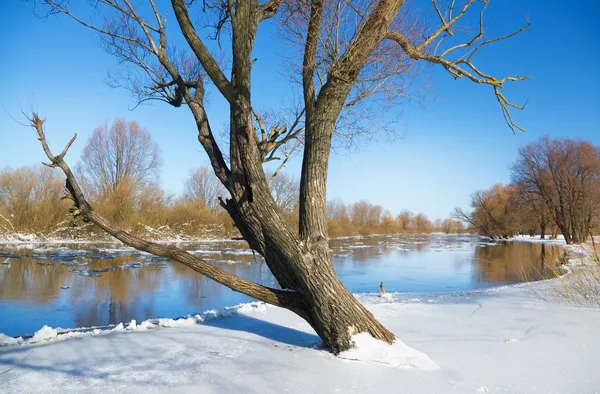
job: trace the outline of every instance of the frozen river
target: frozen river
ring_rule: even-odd
[[[120,245],[95,243],[91,244],[0,244],[0,332],[13,336],[33,333],[44,325],[66,328],[101,326],[160,317],[177,317],[249,301],[249,297],[232,291],[177,263],[155,257]],[[373,293],[379,291],[379,282],[384,281],[387,292],[454,292],[514,283],[524,277],[539,279],[546,274],[547,257],[561,252],[559,247],[525,242],[492,243],[477,236],[461,235],[421,235],[405,234],[334,239],[330,242],[334,267],[346,287],[353,293]],[[185,249],[235,274],[268,286],[277,286],[265,262],[241,241],[207,241],[182,244]]]

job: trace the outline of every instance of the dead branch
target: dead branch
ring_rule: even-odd
[[[479,13],[479,26],[476,34],[465,42],[451,46],[444,50],[438,55],[436,53],[443,40],[448,36],[452,36],[452,28],[457,26],[457,22],[466,14],[469,8],[474,4],[476,0],[470,0],[465,3],[457,14],[446,21],[438,5],[436,0],[432,0],[433,5],[439,17],[441,24],[436,30],[419,43],[403,34],[393,30],[388,31],[387,38],[398,44],[409,57],[415,60],[422,60],[434,64],[439,64],[455,79],[465,77],[478,84],[484,84],[492,87],[496,98],[501,107],[502,113],[507,124],[513,132],[517,130],[526,131],[522,127],[516,124],[513,120],[510,108],[522,110],[526,105],[519,105],[508,100],[501,91],[504,86],[505,82],[511,82],[528,80],[528,77],[515,75],[497,78],[480,70],[473,62],[474,55],[485,46],[510,38],[526,30],[530,26],[530,22],[508,34],[490,39],[484,39],[484,27],[483,18],[490,0],[482,0],[483,5]],[[452,57],[459,50],[469,50],[466,54],[462,54]],[[454,6],[453,2],[448,13],[450,16]],[[438,41],[431,51],[432,45],[436,40]]]

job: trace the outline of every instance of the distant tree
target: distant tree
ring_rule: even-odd
[[[386,210],[385,210],[382,217],[382,224],[384,228],[387,232],[390,232],[395,230],[395,220],[393,216],[390,211]]]
[[[454,212],[453,217],[469,224],[476,228],[482,234],[494,238],[508,238],[517,234],[521,226],[520,215],[515,197],[515,187],[512,185],[505,186],[498,184],[489,189],[478,191],[472,194],[471,199],[471,205],[474,209],[471,213],[467,213],[458,207]]]
[[[123,119],[117,119],[108,129],[106,125],[96,128],[93,132],[84,148],[78,170],[81,176],[84,188],[93,201],[97,202],[101,213],[119,224],[125,224],[138,207],[146,188],[157,188],[161,163],[159,147],[154,141],[149,133],[133,121],[127,122]]]
[[[397,216],[396,220],[397,220],[399,226],[403,231],[407,231],[413,218],[414,214],[411,212],[407,210],[402,210]]]
[[[341,199],[337,198],[333,200],[327,201],[326,212],[328,218],[346,222],[349,221],[349,215],[347,207]]]
[[[600,213],[600,148],[584,141],[578,141],[570,139],[551,139],[547,136],[530,144],[519,150],[519,156],[512,168],[512,175],[513,181],[538,206],[540,211],[543,203],[564,236],[567,243],[583,243],[589,235],[594,222]]]
[[[521,219],[522,227],[524,233],[539,234],[541,239],[545,239],[546,231],[554,222],[553,222],[551,214],[547,205],[541,196],[536,193],[532,193],[525,188],[523,184],[515,184],[515,197]]]
[[[411,219],[410,227],[421,233],[425,233],[430,232],[432,228],[432,224],[425,214],[421,213],[420,213],[415,216]]]
[[[442,231],[447,234],[460,232],[463,228],[462,224],[460,221],[453,219],[449,218],[442,220],[441,227]]]
[[[191,171],[184,184],[184,198],[188,200],[197,202],[209,209],[215,209],[218,205],[218,196],[225,198],[227,191],[215,176],[212,170],[205,166],[200,167]]]
[[[95,129],[89,139],[83,151],[80,166],[81,175],[85,178],[85,183],[88,188],[88,193],[94,193],[94,195],[102,195],[116,191],[125,184],[130,184],[133,189],[148,184],[157,184],[161,165],[160,150],[150,134],[139,126],[135,121],[127,122],[122,118],[114,121],[110,128],[104,125]]]
[[[198,132],[198,138],[209,158],[214,172],[232,196],[222,203],[249,245],[263,257],[283,291],[247,281],[174,247],[153,244],[125,233],[96,214],[77,187],[77,182],[60,154],[54,157],[44,145],[48,157],[66,173],[81,214],[127,244],[177,261],[235,290],[269,303],[290,309],[306,320],[334,353],[350,348],[352,334],[366,332],[378,339],[391,343],[396,337],[344,288],[333,268],[328,243],[328,220],[326,215],[327,175],[333,137],[373,129],[377,105],[395,104],[407,96],[406,86],[415,76],[415,66],[432,64],[456,79],[460,77],[489,88],[496,98],[509,127],[518,130],[508,109],[519,107],[506,99],[503,89],[506,83],[526,79],[518,76],[492,76],[476,63],[475,56],[481,48],[516,35],[529,26],[496,38],[483,35],[484,15],[489,1],[468,1],[459,6],[451,2],[432,1],[430,7],[411,7],[411,3],[403,0],[384,0],[339,2],[270,0],[261,2],[240,0],[203,2],[172,0],[169,10],[151,0],[148,6],[133,6],[130,1],[110,0],[89,3],[96,7],[91,18],[78,17],[81,7],[69,1],[41,0],[53,12],[67,15],[102,34],[107,48],[124,65],[122,76],[115,84],[128,88],[140,100],[158,99],[190,111]],[[259,26],[272,17],[279,17],[284,52],[297,54],[287,66],[294,81],[301,81],[301,108],[288,126],[269,130],[262,127],[251,95],[256,52],[254,46]],[[273,198],[263,167],[264,162],[276,159],[275,152],[292,141],[302,141],[303,150],[297,231],[285,221]],[[215,139],[205,104],[205,85],[208,81],[223,99],[229,118],[228,152],[223,152]],[[215,25],[214,40],[228,34],[228,66],[222,68],[204,40],[206,23]],[[42,120],[33,115],[32,123],[44,143]],[[473,18],[479,18],[478,29],[472,30]],[[175,15],[176,23],[166,23],[167,16]],[[203,26],[194,25],[194,20],[202,20]]]
[[[367,224],[369,215],[370,205],[366,200],[362,200],[357,202],[356,202],[350,206],[350,215],[352,224],[356,226],[363,226]]]
[[[6,168],[0,171],[0,228],[6,232],[47,231],[53,228],[61,221],[67,218],[68,206],[62,203],[61,199],[64,188],[64,178],[49,168],[40,165],[38,166],[22,167],[15,169]]]
[[[266,176],[269,180],[269,186],[274,200],[276,204],[281,210],[289,212],[295,211],[298,207],[299,199],[299,194],[300,184],[298,180],[291,177],[286,172],[280,171],[275,174],[267,170]]]

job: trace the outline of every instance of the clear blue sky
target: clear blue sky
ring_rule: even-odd
[[[470,194],[475,190],[510,181],[509,166],[515,160],[518,148],[545,134],[585,139],[600,145],[600,24],[596,21],[600,11],[600,2],[592,0],[556,1],[526,0],[493,0],[487,18],[490,32],[506,32],[520,24],[524,15],[532,22],[531,28],[521,35],[481,53],[478,61],[482,68],[503,74],[529,75],[533,80],[507,86],[504,93],[518,101],[529,100],[525,112],[514,111],[515,120],[528,131],[514,135],[507,127],[490,89],[464,81],[455,81],[434,66],[424,70],[433,86],[425,94],[426,99],[420,104],[407,102],[393,110],[402,117],[402,123],[396,127],[398,138],[390,140],[385,137],[360,141],[360,148],[351,152],[337,152],[331,159],[328,187],[328,198],[341,197],[346,203],[364,199],[380,204],[396,213],[404,208],[427,214],[431,219],[447,217],[455,206],[468,207]],[[41,20],[33,14],[31,3],[13,0],[2,2],[0,32],[4,46],[2,61],[0,107],[0,167],[35,164],[43,160],[43,154],[31,130],[16,123],[11,116],[23,121],[19,108],[32,109],[47,117],[48,140],[59,150],[75,131],[80,135],[67,158],[74,166],[91,131],[107,120],[123,117],[138,122],[150,131],[161,147],[163,156],[162,184],[169,193],[180,193],[183,180],[191,169],[208,162],[197,140],[193,119],[185,108],[176,109],[160,103],[131,110],[133,100],[126,91],[110,88],[104,83],[108,71],[116,66],[115,60],[103,51],[97,35],[64,17]],[[275,107],[282,100],[289,99],[289,92],[272,26],[267,26],[259,31],[256,47],[257,60],[253,77],[253,98],[261,107]],[[221,131],[226,126],[228,110],[213,93],[207,109],[214,129]],[[299,177],[299,159],[289,164],[288,173]]]

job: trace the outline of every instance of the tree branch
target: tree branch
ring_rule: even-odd
[[[258,14],[259,21],[261,21],[272,17],[276,14],[280,4],[281,4],[282,0],[270,0],[265,3],[259,6],[257,10]]]
[[[200,38],[191,22],[186,5],[184,0],[171,0],[172,5],[181,30],[186,40],[207,73],[211,80],[227,101],[232,102],[233,98],[231,84],[222,71]]]
[[[469,6],[475,2],[470,0],[462,7],[461,11],[445,23],[435,0],[432,0],[443,24],[420,44],[414,44],[404,35],[395,31],[387,31],[387,38],[397,43],[408,56],[415,60],[421,60],[440,65],[454,78],[460,78],[464,76],[475,83],[488,85],[492,87],[497,100],[500,105],[506,123],[513,132],[517,130],[526,131],[514,122],[510,111],[511,107],[520,110],[524,109],[525,105],[520,105],[510,102],[500,91],[506,82],[529,80],[529,77],[517,76],[506,76],[500,79],[483,72],[473,64],[472,60],[474,55],[483,47],[489,44],[510,38],[526,30],[531,25],[528,23],[510,34],[483,41],[484,32],[483,19],[484,12],[489,4],[489,0],[483,0],[484,4],[479,14],[479,29],[477,34],[467,42],[451,46],[438,55],[435,54],[437,46],[431,54],[425,51],[431,42],[457,22],[466,12]],[[454,60],[447,57],[458,49],[471,48],[476,42],[479,42],[466,57],[462,56]]]

